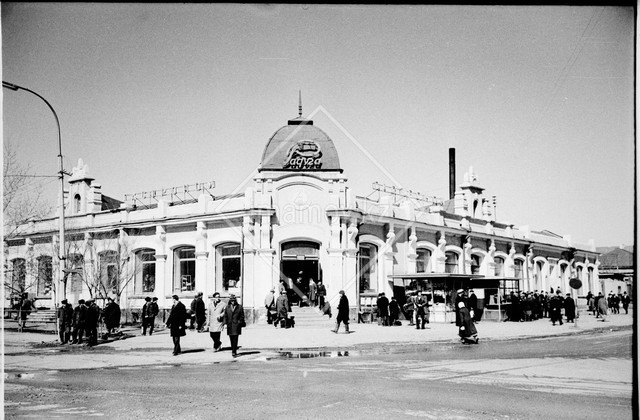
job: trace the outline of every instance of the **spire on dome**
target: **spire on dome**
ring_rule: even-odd
[[[302,103],[301,94],[301,90],[299,90],[299,118],[303,117],[302,116]]]

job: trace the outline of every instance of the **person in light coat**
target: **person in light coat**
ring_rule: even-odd
[[[221,337],[221,333],[224,328],[224,315],[227,304],[221,300],[219,292],[215,292],[211,300],[208,308],[206,325],[208,328],[210,336],[213,341],[213,348],[214,352],[219,352],[222,346]]]

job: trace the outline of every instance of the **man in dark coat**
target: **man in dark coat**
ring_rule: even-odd
[[[417,329],[425,329],[426,327],[425,325],[426,321],[427,301],[425,297],[422,292],[418,290],[417,295],[414,299],[415,323]]]
[[[264,305],[266,309],[267,323],[272,324],[277,319],[275,289],[276,288],[271,288],[269,292],[266,296],[264,301]]]
[[[378,324],[384,326],[389,326],[389,301],[384,292],[381,292],[378,298],[376,303],[378,314],[379,320]]]
[[[399,318],[400,312],[400,307],[397,301],[393,295],[389,304],[389,325],[394,326]]]
[[[277,329],[278,324],[280,324],[281,328],[286,328],[286,321],[288,318],[288,314],[291,310],[290,305],[288,299],[286,290],[282,291],[276,300],[275,308],[276,312],[275,318],[274,325]]]
[[[61,301],[61,304],[57,311],[60,344],[66,344],[69,342],[70,334],[70,327],[72,324],[73,314],[73,310],[69,308],[68,301],[65,299]]]
[[[458,303],[458,307],[460,314],[461,320],[461,324],[459,327],[459,336],[461,337],[461,341],[465,344],[471,344],[473,343],[478,344],[477,331],[471,318],[468,308],[467,309],[463,300]]]
[[[241,336],[242,328],[246,326],[243,307],[238,303],[235,294],[230,294],[229,301],[224,313],[224,323],[227,328],[227,333],[229,337],[232,349],[232,356],[237,358],[238,340],[240,334]]]
[[[554,326],[557,321],[561,326],[563,323],[561,310],[563,306],[563,299],[559,290],[558,291],[555,296],[551,297],[549,301],[550,318],[553,326]]]
[[[345,294],[344,290],[339,290],[340,297],[337,309],[338,310],[338,314],[336,318],[336,325],[334,330],[331,330],[335,333],[338,333],[341,321],[344,324],[346,333],[349,334],[349,304],[348,299]]]
[[[203,292],[199,292],[197,298],[196,296],[195,314],[197,329],[198,332],[203,332],[203,328],[206,320],[206,305],[203,299]]]
[[[565,315],[566,317],[567,323],[574,323],[575,315],[575,308],[576,310],[575,302],[573,298],[571,298],[570,293],[567,293],[564,302]]]
[[[323,309],[325,305],[326,289],[326,288],[321,280],[319,280],[317,286],[317,292],[316,290],[318,300],[318,304],[321,309]]]
[[[85,304],[85,300],[81,299],[78,302],[78,304],[74,310],[73,317],[73,321],[72,344],[82,344],[83,338],[84,333],[85,335],[86,326],[87,312],[88,308]]]
[[[101,311],[94,299],[90,299],[88,303],[86,321],[86,329],[88,337],[88,342],[89,346],[97,345],[98,341],[98,325],[101,315]]]
[[[146,332],[149,327],[149,323],[152,317],[152,307],[151,298],[147,296],[145,299],[145,303],[142,308],[141,312],[142,322],[142,335],[146,335]],[[150,333],[151,336],[151,330]]]
[[[186,309],[183,303],[179,301],[179,297],[177,295],[173,295],[173,305],[165,325],[170,328],[170,332],[174,345],[173,356],[177,355],[181,353],[180,338],[181,337],[186,335],[185,324],[187,317]]]
[[[107,304],[103,311],[103,319],[107,330],[107,334],[112,334],[120,326],[121,314],[121,310],[119,306],[110,296],[107,300]]]
[[[630,297],[625,290],[621,299],[623,307],[624,311],[625,309],[625,314],[628,314],[628,311],[630,303]]]

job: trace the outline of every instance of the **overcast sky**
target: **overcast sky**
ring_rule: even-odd
[[[498,220],[570,236],[580,244],[594,238],[597,246],[633,244],[634,71],[634,16],[631,7],[498,6],[401,6],[283,5],[2,3],[2,79],[34,90],[49,100],[60,118],[65,168],[70,171],[81,157],[105,194],[123,200],[125,194],[214,180],[217,196],[235,191],[256,170],[269,137],[298,113],[298,90],[302,91],[304,112],[334,140],[345,175],[358,195],[369,195],[374,181],[448,199],[448,148],[455,147],[458,184],[471,165],[489,196],[496,195]],[[52,114],[36,96],[3,88],[3,135],[41,175],[57,174],[57,132]],[[45,187],[55,204],[57,179],[43,178]]]

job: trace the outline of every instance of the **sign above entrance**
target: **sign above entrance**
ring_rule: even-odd
[[[299,140],[288,150],[286,158],[284,162],[283,169],[298,170],[307,170],[322,169],[322,152],[318,143],[312,140]]]

